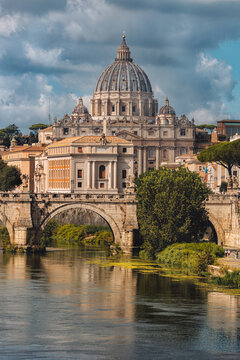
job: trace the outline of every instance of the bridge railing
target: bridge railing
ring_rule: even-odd
[[[60,194],[52,193],[36,193],[24,192],[26,193],[21,192],[15,193],[7,192],[0,192],[0,200],[9,201],[30,201],[33,199],[37,201],[67,201],[89,201],[87,200],[97,201],[106,200],[115,201],[117,200],[122,201],[126,200],[131,201],[135,201],[135,194],[73,194],[75,193],[70,194],[58,193]]]

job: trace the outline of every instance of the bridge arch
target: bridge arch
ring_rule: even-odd
[[[221,225],[214,216],[210,213],[208,214],[209,216],[209,220],[210,222],[213,226],[216,232],[218,241],[218,244],[221,244],[222,241],[224,244],[225,238],[225,233]]]
[[[121,233],[119,228],[116,222],[112,217],[111,215],[107,214],[104,210],[97,206],[93,204],[74,203],[75,204],[65,204],[53,209],[44,219],[41,223],[40,228],[42,232],[47,223],[58,214],[68,210],[79,208],[83,210],[88,210],[93,212],[97,214],[106,221],[109,226],[111,229],[114,237],[114,241],[117,242],[121,242]]]

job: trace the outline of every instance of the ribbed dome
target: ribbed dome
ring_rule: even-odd
[[[130,56],[130,52],[125,40],[125,36],[123,36],[123,41],[119,48],[117,56],[114,63],[111,64],[107,69],[103,71],[97,83],[95,92],[108,91],[133,91],[148,92],[152,92],[151,84],[147,76],[143,70],[136,64],[132,60]]]
[[[166,98],[164,106],[161,107],[159,111],[159,115],[163,114],[166,115],[176,115],[175,110],[169,105],[169,101],[168,98]]]

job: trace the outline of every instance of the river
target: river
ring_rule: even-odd
[[[200,287],[192,280],[186,279],[181,281],[157,274],[146,273],[119,266],[102,267],[94,262],[104,260],[104,253],[100,252],[76,250],[50,252],[43,256],[36,256],[0,254],[0,360],[18,359],[36,359],[59,360],[63,359],[100,360],[209,359],[240,359],[240,297],[222,293]]]

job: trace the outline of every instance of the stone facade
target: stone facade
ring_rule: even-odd
[[[122,43],[119,48],[115,61],[101,74],[96,86],[91,103],[91,114],[89,114],[87,108],[84,106],[81,97],[71,115],[65,114],[63,118],[59,121],[55,118],[52,130],[52,140],[57,141],[72,136],[95,136],[103,133],[107,136],[117,136],[133,142],[134,148],[134,171],[135,175],[140,174],[150,168],[157,168],[162,164],[171,164],[175,162],[176,156],[188,153],[193,153],[195,141],[195,128],[194,121],[189,121],[185,115],[177,117],[175,111],[170,105],[168,98],[158,113],[158,104],[153,94],[151,84],[146,74],[138,65],[133,62],[124,35]]]
[[[48,146],[46,152],[36,159],[35,176],[35,192],[73,193],[93,194],[91,193],[113,194],[124,193],[134,191],[133,178],[133,172],[134,152],[132,143],[124,139],[113,136],[93,136],[71,137],[58,141]]]

